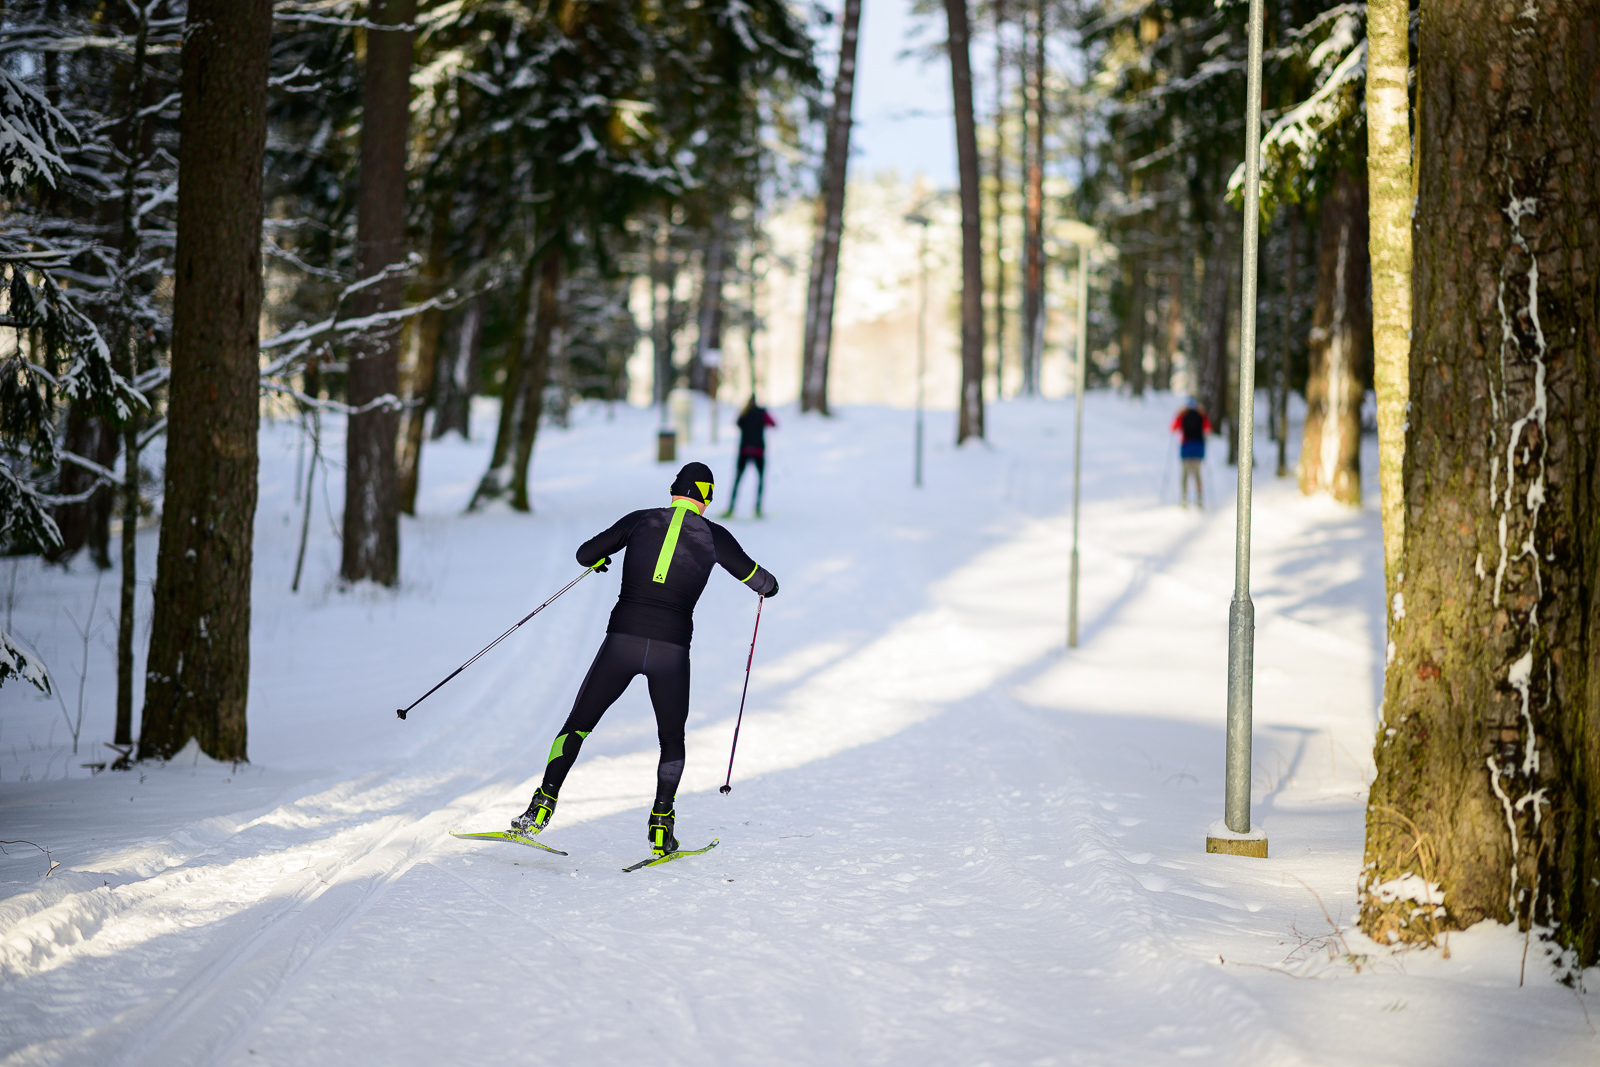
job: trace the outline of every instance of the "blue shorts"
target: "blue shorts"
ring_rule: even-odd
[[[1179,453],[1181,459],[1190,460],[1203,460],[1205,453],[1205,443],[1203,439],[1196,441],[1185,441],[1181,443]]]

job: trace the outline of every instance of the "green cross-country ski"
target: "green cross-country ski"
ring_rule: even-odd
[[[511,830],[470,833],[450,832],[451,836],[462,839],[483,840],[501,840],[525,845],[563,856],[569,853],[544,844],[527,835]]]
[[[681,858],[702,854],[709,851],[718,845],[720,839],[714,839],[711,843],[699,849],[693,850],[678,850],[659,857],[652,857],[627,867],[623,868],[624,874],[644,868],[662,864]]]

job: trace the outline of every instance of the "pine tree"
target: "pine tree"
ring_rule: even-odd
[[[140,748],[141,756],[170,757],[193,736],[212,758],[240,760],[247,757],[250,595],[256,486],[259,394],[258,335],[261,300],[262,164],[265,143],[272,8],[271,0],[190,0],[184,34],[172,376],[163,516]]]
[[[395,268],[406,259],[406,165],[408,128],[415,0],[370,0],[363,85],[356,261],[356,278],[370,282],[355,294],[353,312],[358,317],[398,310],[403,304],[404,280]],[[355,410],[349,415],[346,439],[347,470],[342,545],[341,578],[347,582],[370,580],[389,586],[398,585],[400,496],[395,454],[400,420],[395,406],[378,403],[384,397],[398,397],[398,323],[362,333],[349,348],[348,402]]]
[[[1378,940],[1420,941],[1488,919],[1537,928],[1572,951],[1569,961],[1583,967],[1600,959],[1600,739],[1594,719],[1600,685],[1596,617],[1600,522],[1593,477],[1600,454],[1600,302],[1597,298],[1600,140],[1592,105],[1593,53],[1600,3],[1538,0],[1510,7],[1486,0],[1427,9],[1419,31],[1418,159],[1409,415],[1404,458],[1406,524],[1391,610],[1383,718],[1376,740],[1361,891],[1361,927]]]
[[[977,146],[969,44],[970,30],[966,0],[945,0],[948,35],[947,43],[951,72],[962,225],[961,364],[961,391],[958,403],[957,443],[984,436],[983,381],[984,376],[983,351],[984,344],[980,165]]]
[[[817,203],[814,245],[810,272],[803,344],[801,411],[816,411],[827,415],[827,383],[836,285],[843,225],[861,0],[845,0],[837,73],[832,86],[832,100],[829,108],[820,190]]]

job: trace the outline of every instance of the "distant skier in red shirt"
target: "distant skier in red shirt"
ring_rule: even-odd
[[[1202,471],[1202,466],[1205,454],[1205,438],[1213,430],[1208,418],[1195,399],[1190,396],[1184,409],[1179,412],[1172,423],[1171,431],[1181,434],[1179,451],[1182,467],[1182,477],[1180,495],[1182,506],[1187,507],[1188,489],[1191,476],[1194,482],[1196,506],[1204,509]]]
[[[735,479],[729,498],[729,505],[722,517],[729,518],[733,516],[739,485],[747,465],[753,464],[757,471],[758,479],[757,494],[754,514],[756,518],[762,518],[762,501],[764,487],[765,430],[778,425],[766,408],[759,406],[753,393],[736,422],[741,434]]]

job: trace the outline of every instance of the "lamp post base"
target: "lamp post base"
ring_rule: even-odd
[[[1253,825],[1249,833],[1241,834],[1230,831],[1224,822],[1220,820],[1209,826],[1206,841],[1206,853],[1242,856],[1253,858],[1268,858],[1268,841],[1265,830]]]

